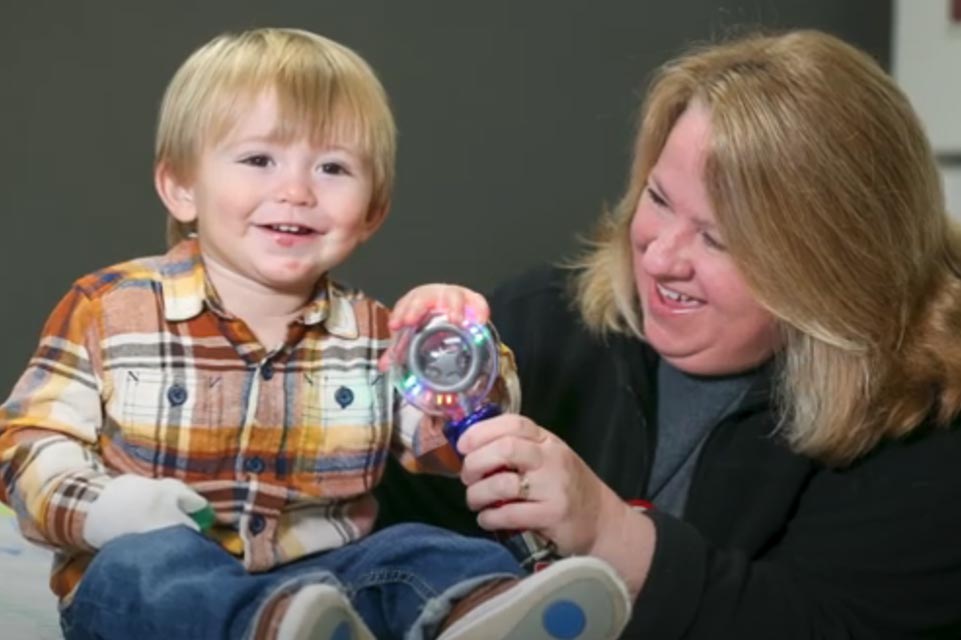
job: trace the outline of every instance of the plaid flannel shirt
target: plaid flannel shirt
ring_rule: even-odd
[[[378,510],[370,489],[380,480],[389,451],[410,470],[456,474],[460,461],[441,434],[442,420],[424,415],[400,401],[387,377],[375,365],[389,342],[386,307],[324,278],[298,320],[290,324],[285,345],[268,353],[243,322],[225,311],[207,281],[196,241],[184,241],[164,256],[135,260],[96,272],[77,281],[48,318],[36,354],[0,411],[0,498],[15,508],[25,537],[58,550],[50,586],[62,598],[75,587],[94,552],[81,536],[88,508],[112,476],[125,473],[181,479],[210,501],[218,518],[210,533],[250,571],[263,571],[317,551],[338,547],[368,534]],[[494,400],[514,411],[518,405],[516,373],[509,351],[502,349],[502,366]]]

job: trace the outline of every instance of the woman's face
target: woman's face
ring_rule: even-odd
[[[634,277],[642,307],[644,334],[653,348],[678,369],[693,374],[716,375],[740,372],[762,363],[773,353],[779,342],[774,317],[758,303],[725,248],[704,183],[704,167],[711,134],[710,114],[706,108],[695,103],[678,119],[650,175],[633,217],[630,231],[633,250]]]

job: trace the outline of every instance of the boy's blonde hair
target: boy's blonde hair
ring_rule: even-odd
[[[629,226],[649,174],[678,118],[694,100],[711,113],[712,138],[704,178],[725,245],[756,298],[778,319],[784,335],[779,394],[786,433],[795,450],[834,464],[849,463],[884,438],[903,436],[918,427],[932,411],[944,425],[961,411],[961,238],[945,211],[938,168],[921,126],[908,101],[889,76],[866,54],[825,33],[801,31],[777,36],[756,36],[698,49],[665,65],[654,78],[643,107],[628,191],[612,214],[603,220],[593,247],[579,264],[578,303],[587,324],[600,331],[625,331],[640,336],[642,324],[633,276]]]
[[[382,212],[388,207],[393,187],[396,140],[396,129],[385,91],[369,65],[353,51],[333,41],[310,32],[293,29],[266,28],[219,36],[193,53],[177,71],[166,90],[160,110],[155,149],[155,166],[165,166],[175,179],[186,182],[192,179],[201,151],[225,138],[245,110],[265,91],[273,91],[278,102],[279,127],[275,134],[282,143],[302,136],[316,143],[342,142],[354,145],[371,168],[374,184],[370,212]],[[195,227],[178,222],[172,216],[168,218],[168,244],[175,244],[192,233]]]

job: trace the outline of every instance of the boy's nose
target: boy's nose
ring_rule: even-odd
[[[302,207],[313,207],[316,203],[316,197],[308,179],[301,176],[290,176],[279,186],[278,201],[295,206]]]

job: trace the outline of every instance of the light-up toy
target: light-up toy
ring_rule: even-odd
[[[458,439],[469,427],[480,420],[498,415],[501,408],[488,401],[488,395],[498,375],[498,346],[489,326],[468,320],[455,324],[444,314],[434,313],[429,315],[416,327],[405,329],[397,335],[392,350],[394,355],[392,372],[396,387],[409,403],[426,413],[446,417],[444,435],[455,450]]]
[[[489,401],[488,396],[498,376],[499,345],[490,327],[468,320],[455,324],[444,314],[432,313],[416,327],[405,329],[396,336],[391,348],[393,354],[392,373],[396,387],[409,403],[424,412],[446,418],[443,434],[456,452],[457,440],[476,422],[501,414],[500,406]],[[552,548],[545,540],[530,532],[501,531],[494,534],[524,566],[532,568],[552,553]],[[489,505],[495,508],[514,500],[505,500]],[[512,469],[502,468],[491,471],[489,475]]]

